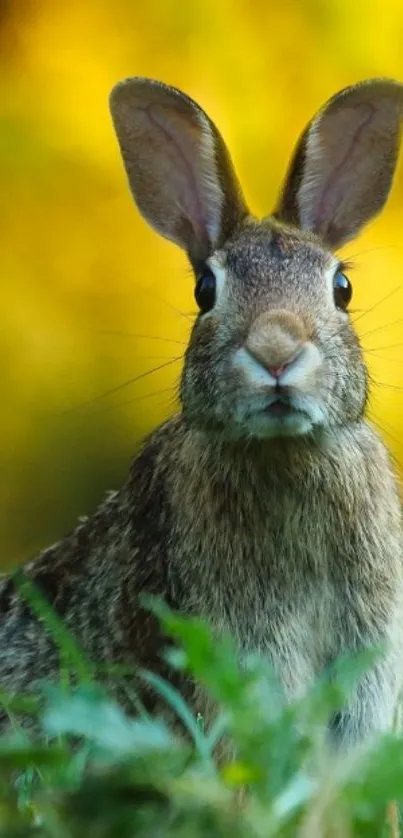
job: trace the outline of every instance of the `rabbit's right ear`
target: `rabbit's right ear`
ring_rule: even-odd
[[[399,146],[401,120],[403,109],[403,85],[392,80],[374,79],[345,89],[333,97],[310,122],[297,146],[275,216],[302,229],[318,234],[329,247],[336,248],[354,237],[363,226],[382,209],[390,189],[396,165]]]
[[[194,261],[203,261],[222,245],[238,223],[248,212],[225,145],[217,129],[198,105],[178,90],[149,79],[133,78],[119,83],[113,88],[110,98],[110,108],[132,194],[140,211],[147,221],[161,234],[184,248]]]

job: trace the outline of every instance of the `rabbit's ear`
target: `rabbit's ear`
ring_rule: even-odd
[[[367,81],[345,89],[332,98],[308,125],[296,148],[275,216],[302,229],[318,234],[330,248],[334,248],[353,238],[366,223],[382,209],[390,190],[397,160],[400,136],[400,123],[403,105],[403,85],[393,81],[380,79]]]
[[[149,79],[135,78],[118,83],[111,92],[110,107],[113,121],[132,193],[140,211],[147,221],[161,234],[184,248],[194,260],[205,260],[216,248],[221,246],[240,220],[247,214],[247,208],[243,198],[225,145],[217,129],[198,105],[178,90]]]

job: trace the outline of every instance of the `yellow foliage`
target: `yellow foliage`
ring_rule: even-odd
[[[2,411],[1,458],[1,560],[4,566],[15,563],[74,524],[77,514],[90,511],[105,490],[120,482],[140,438],[174,409],[176,384],[194,310],[191,281],[184,257],[172,246],[154,236],[132,206],[106,103],[111,86],[127,75],[148,75],[178,86],[197,99],[217,123],[229,144],[252,210],[263,213],[270,211],[296,137],[317,107],[339,88],[365,77],[384,74],[403,79],[403,5],[396,0],[285,0],[281,4],[265,0],[146,0],[68,0],[23,0],[3,5],[0,20],[0,244],[2,256],[1,344],[4,356],[0,386]],[[401,236],[403,213],[403,179],[399,173],[387,211],[345,254],[353,258],[354,308],[374,380],[371,413],[399,462],[403,464],[402,389],[403,255]],[[158,365],[161,370],[134,380]]]

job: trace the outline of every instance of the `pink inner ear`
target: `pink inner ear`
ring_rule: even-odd
[[[179,114],[174,116],[171,110],[167,119],[164,107],[155,104],[143,109],[144,115],[157,130],[153,132],[154,139],[160,132],[160,142],[161,166],[165,171],[165,176],[169,181],[173,192],[177,200],[177,205],[189,218],[195,231],[198,235],[207,228],[207,215],[198,186],[198,181],[195,170],[200,152],[200,127],[193,126],[188,120],[184,120]]]
[[[393,139],[396,123],[396,104],[390,101],[367,101],[349,105],[342,105],[332,112],[324,113],[312,127],[307,139],[304,174],[298,198],[302,226],[325,236],[333,229],[346,230],[346,237],[353,235],[358,226],[376,211],[377,198],[371,198],[371,189],[377,189],[379,179],[389,170],[388,156],[394,147]]]
[[[211,244],[215,241],[220,223],[223,197],[219,184],[213,140],[200,118],[196,116],[191,119],[170,107],[165,107],[157,102],[138,108],[137,124],[140,141],[142,145],[141,155],[144,166],[161,186],[162,210],[187,219],[197,240],[202,241],[208,238]]]
[[[345,174],[348,176],[355,159],[359,153],[363,144],[365,149],[365,131],[370,125],[376,115],[376,109],[373,103],[366,102],[357,107],[346,109],[346,112],[340,115],[329,116],[324,122],[323,128],[320,132],[322,140],[326,145],[328,159],[329,173],[323,185],[316,212],[316,223],[320,224],[322,220],[328,217],[340,203],[345,185]]]

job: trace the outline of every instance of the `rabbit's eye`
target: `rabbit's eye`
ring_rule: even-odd
[[[198,278],[195,289],[195,299],[198,306],[202,313],[206,313],[212,309],[215,303],[216,293],[216,280],[213,272],[206,269],[200,277]]]
[[[333,282],[334,298],[336,307],[343,310],[346,309],[352,297],[352,286],[346,275],[340,271],[335,274]]]

